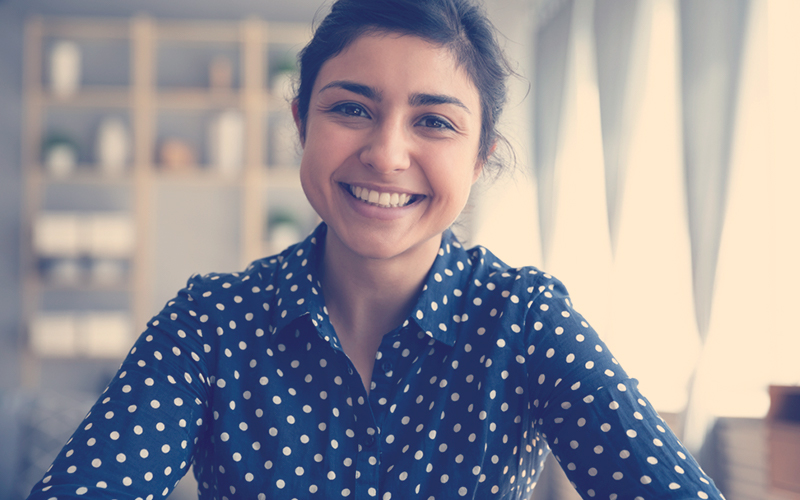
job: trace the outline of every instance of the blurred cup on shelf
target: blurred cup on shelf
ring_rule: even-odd
[[[81,74],[81,52],[79,46],[74,42],[62,40],[55,43],[52,48],[50,54],[50,89],[55,96],[63,98],[72,96],[77,92],[80,86]]]
[[[170,138],[163,141],[159,149],[159,163],[162,168],[169,171],[182,171],[192,169],[197,163],[196,157],[193,149],[187,142],[179,139]]]
[[[75,258],[57,258],[52,261],[47,269],[47,278],[50,283],[63,286],[73,286],[77,285],[83,280],[84,274],[84,270],[79,260]]]
[[[52,132],[43,137],[42,148],[42,161],[46,172],[51,175],[58,178],[63,178],[67,177],[75,171],[78,163],[78,147],[75,141],[69,134],[61,132]]]
[[[44,158],[44,165],[47,172],[57,178],[63,178],[67,177],[74,172],[77,164],[77,154],[74,148],[66,143],[52,145],[46,152]]]
[[[209,66],[209,85],[212,90],[217,91],[229,91],[232,89],[233,81],[233,65],[230,59],[224,56],[218,56],[213,59]]]
[[[117,259],[101,258],[91,259],[89,270],[91,282],[97,285],[118,285],[124,283],[126,276],[126,267],[124,261]]]
[[[30,325],[29,336],[30,347],[36,354],[46,357],[68,357],[75,356],[78,352],[77,333],[78,329],[76,317],[70,313],[50,313],[40,312],[33,318]]]
[[[114,175],[122,173],[125,169],[128,161],[130,146],[130,141],[128,131],[124,122],[120,119],[116,117],[108,117],[102,121],[99,127],[95,147],[95,152],[96,160],[102,172]]]

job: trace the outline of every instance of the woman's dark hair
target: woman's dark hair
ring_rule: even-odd
[[[364,33],[387,32],[416,36],[451,50],[457,62],[470,76],[480,96],[482,125],[480,140],[479,157],[486,162],[492,152],[492,147],[499,141],[506,142],[495,128],[507,96],[506,79],[513,72],[496,38],[495,29],[480,7],[470,0],[337,0],[329,13],[318,26],[311,41],[299,54],[300,78],[296,99],[298,116],[304,131],[312,89],[322,65],[331,58],[337,55]]]

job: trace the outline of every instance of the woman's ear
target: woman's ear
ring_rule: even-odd
[[[479,160],[475,165],[473,174],[472,183],[474,184],[479,178],[483,170],[485,164],[485,160]]]
[[[299,136],[301,147],[305,148],[304,147],[305,143],[305,124],[303,120],[299,115],[298,106],[298,100],[294,99],[292,102],[291,107],[293,117]]]
[[[479,178],[489,157],[494,153],[497,147],[497,143],[495,141],[490,148],[486,157],[486,159],[480,159],[476,163],[474,170],[472,182],[475,183]]]

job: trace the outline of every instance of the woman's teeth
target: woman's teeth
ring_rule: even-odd
[[[385,208],[390,208],[406,206],[414,200],[414,195],[395,193],[384,193],[357,186],[348,186],[350,192],[357,198],[374,205]]]

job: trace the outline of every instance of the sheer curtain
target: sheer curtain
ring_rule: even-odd
[[[766,388],[769,384],[800,384],[800,364],[796,361],[800,348],[800,324],[796,319],[800,298],[800,153],[798,149],[800,105],[800,35],[796,27],[800,18],[800,3],[793,0],[752,1],[740,83],[739,104],[733,143],[730,178],[705,350],[699,366],[693,405],[700,416],[728,415],[758,417],[766,413],[769,403]]]
[[[537,2],[537,21],[530,37],[516,41],[533,46],[531,67],[532,101],[527,135],[532,146],[530,190],[520,194],[534,198],[537,223],[504,224],[505,231],[536,236],[541,247],[540,261],[531,262],[561,278],[572,293],[575,305],[600,332],[628,372],[640,380],[643,391],[661,412],[684,412],[687,418],[684,439],[697,451],[714,416],[763,416],[767,409],[767,384],[800,384],[800,320],[800,147],[800,3],[795,0],[551,0]],[[474,238],[503,256],[507,248],[481,236],[487,223],[497,226],[490,204],[479,204],[480,220]]]
[[[569,36],[560,48],[564,56],[563,96],[558,110],[552,103],[556,91],[535,93],[538,98],[552,100],[549,105],[533,106],[538,117],[535,123],[535,149],[554,149],[551,181],[546,177],[547,165],[536,165],[538,182],[551,182],[551,198],[539,197],[540,218],[543,228],[549,215],[553,227],[550,235],[542,234],[543,267],[565,282],[577,307],[599,331],[628,372],[639,379],[643,390],[661,411],[678,412],[685,407],[688,384],[699,347],[691,287],[691,257],[686,218],[685,185],[681,153],[680,101],[677,10],[674,0],[618,2],[576,0],[562,4],[561,15],[569,15]],[[549,74],[560,65],[550,59],[537,60],[535,83],[556,79]],[[539,30],[537,55],[554,43],[557,38]],[[559,124],[555,146],[540,142],[554,132],[538,133],[552,122]],[[551,155],[536,154],[537,162],[548,160]],[[540,185],[538,192],[548,191]]]

